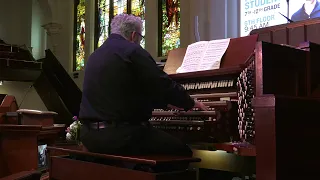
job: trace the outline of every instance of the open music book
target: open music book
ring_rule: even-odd
[[[181,73],[199,71],[215,69],[219,69],[221,60],[228,47],[230,42],[230,38],[226,39],[225,39],[206,41],[200,41],[192,44],[188,46],[188,47],[181,66],[177,69],[176,73]]]

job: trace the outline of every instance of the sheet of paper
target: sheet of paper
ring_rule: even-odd
[[[188,46],[186,53],[184,57],[182,65],[178,68],[176,72],[179,73],[192,72],[197,71],[197,69],[201,59],[203,56],[205,52],[207,47],[208,41],[201,41],[192,44]]]
[[[226,39],[214,40],[208,42],[207,48],[201,61],[199,64],[198,69],[199,71],[215,69],[219,69],[221,60],[228,47],[230,42],[230,38]]]

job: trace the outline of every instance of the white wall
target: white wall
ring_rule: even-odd
[[[74,13],[73,11],[74,7],[74,0],[47,0],[45,1],[49,1],[49,5],[51,5],[51,12],[52,10],[51,19],[50,18],[50,17],[45,18],[47,19],[46,23],[56,23],[61,24],[62,28],[59,33],[53,37],[53,39],[48,36],[47,41],[48,39],[47,45],[51,50],[53,42],[56,46],[57,44],[56,52],[54,52],[55,55],[67,72],[72,72],[73,68],[73,31],[74,23],[73,19]],[[92,0],[87,0],[88,2]]]
[[[9,43],[13,44],[24,45],[24,44],[28,47],[34,46],[33,51],[37,53],[33,55],[37,58],[41,56],[40,53],[45,47],[43,42],[44,38],[43,35],[45,34],[41,30],[39,22],[41,18],[36,9],[33,13],[33,0],[0,0],[0,38]],[[9,82],[5,81],[0,87],[0,93],[14,95],[16,98],[19,105],[26,91],[32,83],[20,82]],[[33,88],[31,88],[21,106],[21,108],[37,109],[42,110],[46,110],[46,108],[41,100],[39,96]]]
[[[9,42],[12,44],[24,44],[28,46],[29,48],[31,45],[31,30],[32,0],[0,0],[0,38],[7,42]]]
[[[7,94],[15,96],[16,99],[19,106],[21,104],[20,108],[25,109],[32,109],[43,110],[43,111],[47,110],[40,97],[37,93],[35,89],[32,87],[30,89],[30,87],[32,83],[28,82],[19,82],[5,81],[0,87],[0,94]]]

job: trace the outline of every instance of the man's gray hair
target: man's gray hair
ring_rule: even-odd
[[[128,14],[119,14],[112,19],[111,26],[111,33],[122,35],[124,38],[129,39],[131,35],[131,33],[135,31],[136,32],[141,33],[143,29],[143,23],[140,17]]]

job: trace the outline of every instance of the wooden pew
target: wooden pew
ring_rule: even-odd
[[[14,96],[12,96],[4,94],[0,94],[0,124],[18,124],[17,118],[13,118],[9,116],[8,117],[8,112],[16,112],[18,109],[18,105]]]
[[[54,145],[57,138],[58,140],[59,133],[64,131],[65,127],[64,125],[58,125],[54,124],[54,117],[58,113],[32,110],[27,110],[19,109],[16,100],[14,96],[6,95],[0,95],[0,178],[24,171],[28,171],[33,169],[40,170],[45,170],[46,166],[39,166],[38,147],[40,145]]]
[[[89,179],[94,180],[104,179],[111,180],[181,180],[197,180],[197,175],[195,171],[186,169],[190,163],[202,161],[198,158],[183,157],[163,156],[151,156],[137,157],[121,156],[101,154],[87,152],[86,150],[78,148],[70,148],[70,149],[55,147],[47,147],[49,157],[50,155],[49,170],[49,175],[51,180],[61,180],[70,179],[85,180]],[[70,155],[64,156],[52,156],[58,152],[62,152]],[[127,168],[130,166],[136,168]]]
[[[14,174],[5,177],[0,179],[1,180],[40,180],[41,177],[41,173],[37,171],[24,171]]]
[[[33,170],[31,169],[45,170],[47,167],[38,167],[38,145],[54,145],[56,138],[57,140],[58,133],[65,127],[43,127],[39,125],[8,125],[0,124],[0,178],[6,176],[23,171]]]

